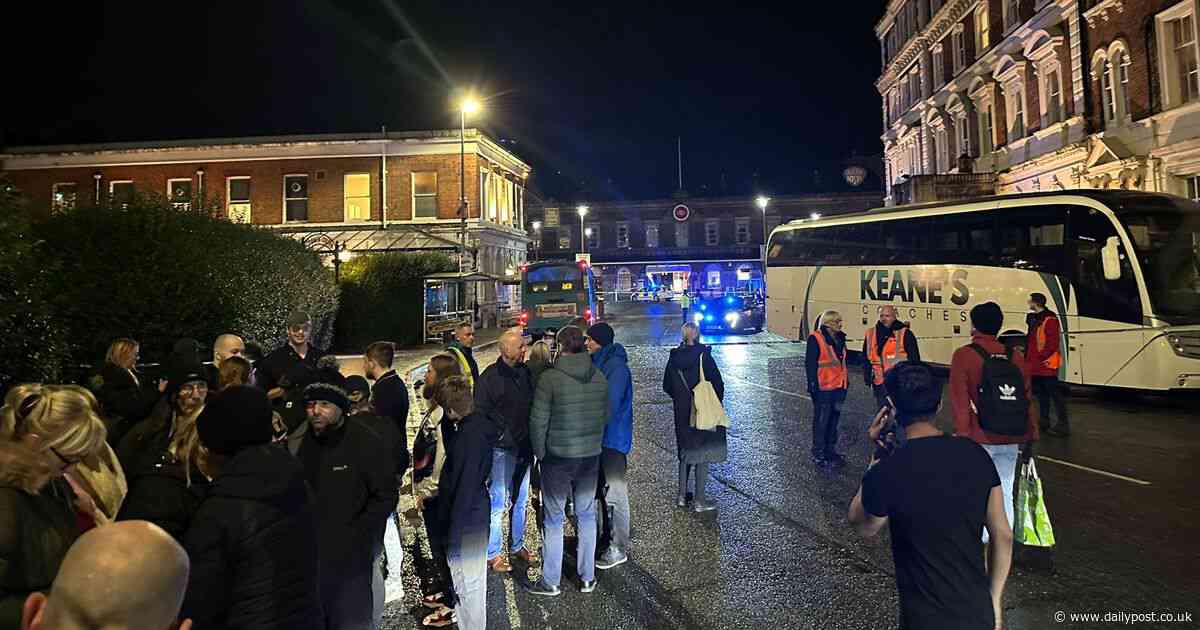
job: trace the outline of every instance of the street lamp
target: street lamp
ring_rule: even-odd
[[[535,260],[540,258],[541,241],[542,237],[541,233],[542,221],[532,221],[532,227],[535,232]]]
[[[581,205],[576,208],[580,218],[581,234],[581,253],[586,253],[586,235],[584,225],[584,218],[588,212],[589,208],[585,205]]]
[[[467,96],[459,103],[460,117],[460,201],[458,212],[460,219],[460,240],[461,244],[460,261],[460,273],[464,271],[467,245],[467,226],[468,202],[465,190],[465,122],[468,114],[474,115],[481,109],[480,101],[471,96]]]
[[[767,229],[767,219],[766,215],[767,207],[770,201],[770,198],[765,196],[759,195],[755,201],[757,205],[763,213],[763,247],[767,245],[768,238]]]

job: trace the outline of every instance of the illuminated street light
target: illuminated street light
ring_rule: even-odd
[[[480,102],[469,94],[459,103],[460,117],[460,201],[458,212],[460,219],[460,239],[459,272],[466,273],[467,234],[468,202],[465,189],[466,176],[465,171],[465,127],[467,115],[477,114],[481,108]],[[462,282],[460,306],[467,303],[466,284]]]
[[[585,205],[580,205],[576,207],[580,218],[581,236],[581,253],[586,253],[586,236],[584,226],[584,218],[587,214],[589,210],[589,207]]]
[[[535,260],[540,259],[540,252],[542,237],[541,233],[542,221],[532,221],[532,227],[535,232],[534,249],[534,256]]]
[[[472,97],[467,97],[461,102],[460,107],[461,110],[464,115],[472,115],[476,113],[481,109],[481,105],[479,101]]]
[[[763,243],[764,249],[767,244],[768,239],[766,211],[771,198],[761,195],[756,198],[755,203],[763,211]]]

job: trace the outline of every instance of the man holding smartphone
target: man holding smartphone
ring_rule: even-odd
[[[887,523],[890,527],[903,627],[913,630],[936,629],[999,630],[1002,626],[1002,595],[1011,564],[1013,536],[1005,512],[999,477],[986,451],[969,439],[942,434],[933,421],[940,406],[942,385],[926,364],[908,361],[887,373],[886,386],[895,408],[883,407],[867,433],[877,447],[859,490],[849,506],[848,520],[858,533],[868,537],[876,535]],[[892,452],[879,443],[886,426],[894,420],[909,439],[905,448]],[[979,531],[986,527],[991,538],[985,569]]]

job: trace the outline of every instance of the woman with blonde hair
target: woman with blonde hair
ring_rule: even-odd
[[[704,378],[712,383],[718,397],[723,401],[724,389],[722,376],[712,357],[710,348],[699,342],[700,332],[695,323],[687,322],[681,329],[682,343],[671,351],[663,381],[663,391],[672,397],[673,403],[679,470],[678,507],[685,508],[688,503],[688,481],[690,476],[694,478],[693,510],[699,512],[712,511],[717,506],[705,500],[705,489],[710,464],[724,462],[727,457],[726,428],[718,427],[714,431],[699,430],[691,426],[693,391],[700,379],[702,366]]]
[[[146,383],[136,369],[141,347],[135,339],[119,338],[112,341],[106,354],[103,366],[89,381],[89,387],[99,400],[108,433],[108,442],[113,445],[117,444],[128,429],[148,416],[159,398],[159,393],[152,383]]]
[[[176,356],[169,360],[165,398],[155,409],[151,416],[128,432],[117,451],[128,478],[129,492],[117,520],[146,520],[154,523],[180,540],[186,530],[209,482],[201,467],[204,452],[196,427],[196,421],[204,407],[208,392],[207,376],[203,364],[191,356]]]
[[[538,377],[542,372],[553,364],[553,359],[550,345],[544,340],[538,340],[530,345],[527,351],[527,357],[525,362],[532,374],[535,385]]]
[[[454,610],[444,604],[455,599],[449,595],[452,585],[443,541],[439,539],[434,528],[430,527],[435,521],[440,477],[445,460],[445,442],[442,422],[444,413],[435,400],[435,393],[440,383],[452,376],[463,376],[461,364],[453,355],[442,353],[431,358],[421,391],[426,407],[412,450],[412,483],[414,503],[422,515],[425,534],[432,556],[427,558],[418,545],[411,553],[422,590],[422,605],[433,611],[422,620],[423,625],[430,627],[444,627],[455,623]]]
[[[104,447],[106,430],[99,414],[99,406],[94,396],[84,388],[71,385],[24,384],[13,387],[8,393],[0,410],[0,586],[0,628],[20,627],[22,604],[30,592],[48,590],[68,549],[80,534],[77,511],[103,521],[91,497],[84,493],[76,494],[64,476],[69,469],[99,452]]]

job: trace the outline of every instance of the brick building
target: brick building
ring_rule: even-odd
[[[961,193],[1012,193],[1075,188],[1128,188],[1200,196],[1200,91],[1197,87],[1196,15],[1200,0],[892,0],[876,29],[883,55],[883,72],[876,84],[883,98],[886,198],[888,204],[920,201],[940,187]]]
[[[297,238],[328,254],[335,243],[345,257],[364,252],[438,250],[453,254],[459,251],[465,226],[467,250],[465,266],[498,279],[480,284],[478,298],[485,319],[516,298],[502,281],[524,262],[528,241],[524,228],[525,189],[531,168],[500,144],[473,129],[465,132],[465,162],[460,166],[460,131],[455,130],[377,134],[261,137],[193,141],[9,148],[0,153],[0,174],[29,196],[34,206],[51,212],[65,204],[118,202],[134,194],[160,194],[184,206],[198,199],[216,200],[222,215],[232,221],[251,223]],[[460,219],[460,176],[465,164],[467,221]]]
[[[765,215],[753,198],[675,198],[617,202],[589,202],[582,221],[575,204],[548,203],[529,209],[527,226],[533,239],[532,256],[543,259],[567,259],[586,250],[605,291],[631,291],[661,285],[677,291],[761,288],[764,223],[767,230],[790,220],[867,210],[880,205],[881,195],[874,186],[865,190],[771,197]]]

